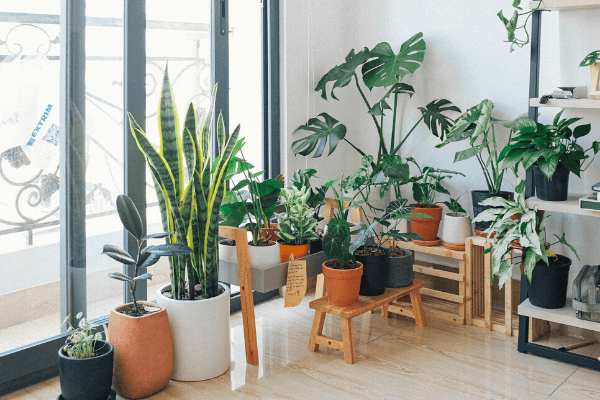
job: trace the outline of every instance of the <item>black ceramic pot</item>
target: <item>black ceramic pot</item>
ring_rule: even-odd
[[[493,207],[489,206],[480,205],[479,203],[489,198],[494,197],[501,197],[508,200],[513,200],[515,195],[511,192],[501,191],[496,194],[490,194],[489,191],[479,190],[474,190],[476,191],[471,191],[474,216],[475,217],[484,211]],[[475,229],[482,231],[486,230],[493,223],[490,221],[485,221],[483,222],[475,222]]]
[[[111,392],[113,369],[114,350],[113,345],[108,342],[101,340],[95,341],[95,349],[98,355],[90,358],[82,359],[70,358],[64,350],[66,346],[63,346],[59,351],[59,367],[60,383],[62,394],[62,398],[66,400],[106,400]]]
[[[403,249],[398,249],[403,251],[406,255],[399,257],[389,257],[389,266],[386,284],[386,287],[395,288],[411,286],[413,282],[413,255],[411,251]]]
[[[551,180],[548,180],[537,164],[533,165],[533,177],[537,198],[544,201],[566,201],[568,197],[568,188],[570,171],[561,163],[559,163],[553,175]]]
[[[314,254],[323,251],[323,243],[321,238],[313,240],[309,240],[309,254]]]
[[[557,254],[558,260],[554,257],[548,257],[550,265],[548,266],[544,261],[540,260],[533,269],[531,283],[528,289],[528,296],[531,304],[538,307],[549,309],[565,308],[568,283],[569,272],[572,261],[567,257]]]
[[[360,290],[359,294],[365,296],[375,296],[383,294],[385,290],[389,265],[389,259],[390,250],[382,247],[384,251],[384,255],[375,256],[371,255],[367,256],[363,255],[356,255],[356,260],[363,264],[363,274],[361,280]]]

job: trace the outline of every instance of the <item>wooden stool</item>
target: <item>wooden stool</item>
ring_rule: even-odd
[[[326,298],[317,299],[310,303],[310,308],[315,309],[315,315],[309,345],[309,350],[314,352],[318,350],[320,344],[330,348],[342,351],[344,355],[345,362],[352,364],[356,362],[355,347],[353,333],[353,328],[352,319],[357,316],[383,305],[385,313],[390,302],[394,301],[410,293],[412,305],[417,326],[422,327],[426,327],[426,322],[419,290],[424,287],[424,283],[415,279],[412,285],[404,288],[386,288],[383,295],[370,297],[360,296],[358,302],[351,306],[343,307],[331,305]],[[325,318],[327,313],[339,316],[342,320],[343,339],[342,341],[326,336],[322,335]]]

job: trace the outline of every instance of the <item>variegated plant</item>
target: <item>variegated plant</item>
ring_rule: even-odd
[[[158,129],[160,137],[160,146],[158,150],[151,144],[147,136],[130,115],[131,129],[139,147],[144,154],[152,174],[159,203],[164,230],[175,233],[166,239],[168,243],[179,243],[188,245],[194,252],[190,255],[170,257],[172,295],[175,300],[185,300],[186,279],[188,283],[187,299],[196,298],[195,285],[201,282],[204,299],[219,295],[218,279],[218,233],[219,211],[225,191],[225,184],[230,160],[243,145],[243,140],[238,140],[240,128],[239,124],[228,139],[226,133],[222,115],[219,116],[216,126],[219,157],[211,161],[211,130],[217,86],[213,90],[211,107],[199,131],[197,129],[197,116],[193,103],[189,105],[181,135],[177,110],[166,67],[163,80],[162,90],[158,113]],[[184,159],[187,171],[187,182],[184,173]]]

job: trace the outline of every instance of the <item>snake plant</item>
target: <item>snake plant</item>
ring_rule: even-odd
[[[203,298],[210,298],[219,295],[218,276],[218,227],[220,206],[224,195],[229,163],[243,145],[243,140],[238,140],[240,125],[227,137],[222,113],[219,117],[216,126],[217,134],[218,156],[212,161],[211,156],[211,135],[217,84],[213,90],[211,107],[199,131],[196,111],[193,104],[189,105],[181,134],[177,110],[166,67],[163,80],[161,97],[158,113],[158,128],[160,139],[159,149],[155,148],[141,128],[130,115],[129,119],[132,132],[140,149],[144,153],[153,178],[160,207],[162,221],[164,230],[175,233],[166,239],[168,243],[178,243],[187,245],[194,251],[189,255],[170,257],[172,297],[177,300],[196,299],[195,287],[197,283],[201,283]],[[184,175],[184,163],[188,174]],[[188,284],[186,297],[186,279]]]

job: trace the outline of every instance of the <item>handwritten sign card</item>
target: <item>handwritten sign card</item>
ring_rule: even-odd
[[[293,254],[289,258],[287,281],[285,295],[285,307],[294,307],[300,304],[307,290],[307,281],[306,260],[294,260]]]

